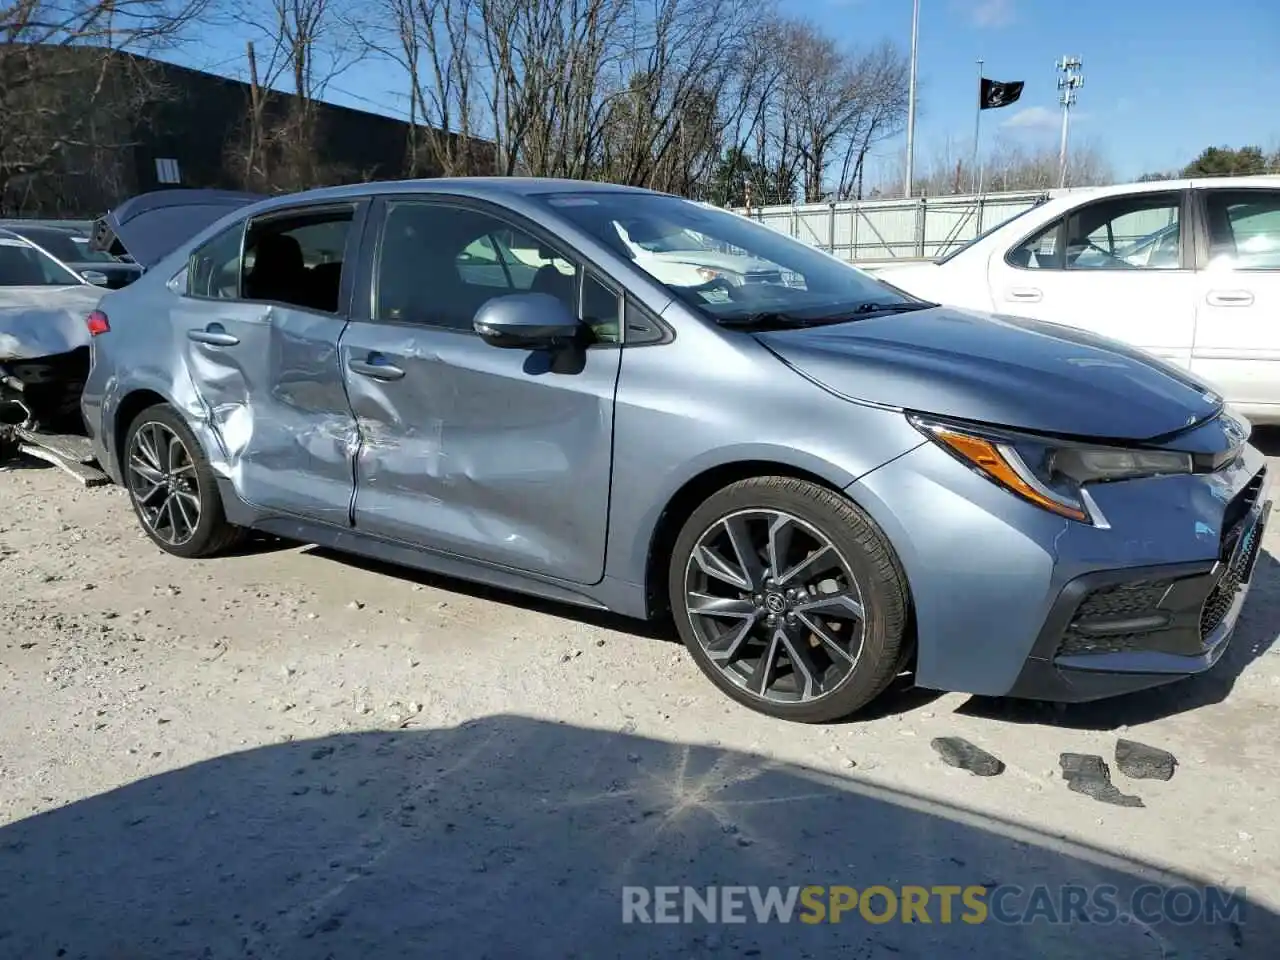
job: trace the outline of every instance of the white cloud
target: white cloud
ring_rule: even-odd
[[[1043,106],[1034,106],[1022,109],[1012,115],[1002,122],[1001,126],[1005,128],[1038,132],[1057,128],[1061,122],[1061,118],[1058,112]]]
[[[969,17],[977,26],[987,28],[996,28],[1006,26],[1012,23],[1015,18],[1015,5],[1014,0],[956,0],[956,5],[965,11]]]

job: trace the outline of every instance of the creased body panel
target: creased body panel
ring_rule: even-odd
[[[217,467],[233,482],[240,497],[259,508],[305,516],[327,523],[347,525],[353,488],[352,465],[356,433],[337,359],[337,342],[344,320],[278,306],[228,303],[181,303],[174,311],[191,377],[220,444]],[[238,340],[234,345],[220,345],[190,340],[189,332],[208,332],[212,326]]]
[[[613,436],[614,395],[621,352],[615,348],[589,349],[581,368],[550,369],[548,354],[491,347],[469,333],[381,324],[353,323],[343,336],[341,353],[361,437],[354,522],[356,530],[578,583],[595,583],[603,574]],[[399,379],[378,379],[345,369],[351,361],[391,365],[404,373]]]

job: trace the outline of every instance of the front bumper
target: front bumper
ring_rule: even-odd
[[[1265,467],[1232,503],[1239,514],[1223,533],[1219,558],[1215,562],[1151,566],[1093,573],[1073,579],[1061,591],[1032,650],[1008,696],[1062,702],[1083,702],[1154,687],[1211,669],[1225,653],[1250,589],[1272,503],[1259,499],[1267,478]]]
[[[1224,654],[1253,579],[1270,503],[1270,478],[1264,457],[1251,446],[1216,473],[1129,481],[1097,487],[1094,496],[1109,525],[1091,526],[1059,518],[1012,495],[964,467],[930,442],[850,484],[846,491],[881,526],[896,549],[908,579],[916,624],[916,681],[921,687],[983,695],[1071,701],[1091,700],[1170,682],[1211,668]]]

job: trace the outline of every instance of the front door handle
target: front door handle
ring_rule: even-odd
[[[377,354],[371,354],[367,360],[349,359],[347,366],[354,373],[377,380],[388,381],[398,380],[405,376],[404,370],[391,364]]]
[[[1229,291],[1210,291],[1205,298],[1209,305],[1229,307],[1249,306],[1255,301],[1252,292],[1241,290],[1231,290]]]
[[[239,338],[227,332],[221,323],[209,323],[204,329],[192,329],[188,331],[187,337],[193,341],[210,345],[223,347],[234,346],[240,343]]]
[[[1042,298],[1042,291],[1032,288],[1013,288],[1006,291],[1006,300],[1025,302],[1039,302]]]

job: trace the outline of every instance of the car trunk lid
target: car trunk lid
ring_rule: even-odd
[[[141,194],[126,201],[95,222],[91,245],[93,249],[117,255],[126,254],[144,268],[149,269],[171,252],[212,224],[233,211],[266,198],[260,195],[234,191],[173,189]]]

